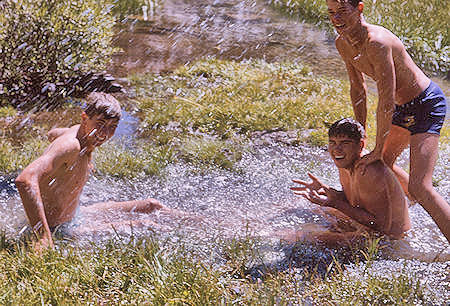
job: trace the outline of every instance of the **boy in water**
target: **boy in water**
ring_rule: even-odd
[[[450,206],[442,196],[437,193],[432,184],[432,176],[437,158],[439,137],[446,113],[446,99],[441,89],[426,76],[412,60],[399,38],[383,27],[366,23],[362,15],[364,4],[358,0],[327,0],[329,17],[338,34],[335,42],[337,49],[345,63],[351,85],[350,93],[355,117],[362,125],[366,127],[366,86],[363,74],[369,76],[376,81],[378,93],[376,143],[374,150],[362,159],[360,163],[363,169],[373,161],[382,160],[393,170],[406,193],[421,204],[431,216],[449,242],[450,240]],[[410,175],[394,164],[395,160],[410,144]]]
[[[336,121],[329,129],[329,140],[328,149],[332,159],[339,170],[341,184],[343,191],[339,191],[327,186],[311,174],[307,173],[313,181],[292,180],[302,186],[291,188],[295,194],[300,195],[312,202],[319,205],[336,209],[361,224],[395,239],[401,238],[404,232],[410,229],[410,222],[405,194],[394,174],[381,160],[377,160],[367,165],[364,174],[356,168],[361,159],[361,155],[364,145],[365,132],[363,126],[358,122],[349,118]]]
[[[109,94],[93,92],[87,98],[87,108],[81,115],[81,124],[66,128],[59,128],[51,130],[48,135],[51,142],[42,155],[25,168],[15,180],[29,223],[39,239],[36,245],[36,249],[53,247],[52,232],[57,226],[72,220],[79,205],[79,201],[82,190],[88,179],[92,166],[91,162],[94,149],[104,143],[113,136],[121,116],[121,109],[118,101]],[[149,212],[164,207],[154,198],[140,201],[114,202],[98,203],[90,206],[88,210],[99,209],[97,210],[116,209],[124,211]]]

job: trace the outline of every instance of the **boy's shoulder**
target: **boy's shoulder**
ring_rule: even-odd
[[[48,137],[51,142],[48,148],[44,154],[47,152],[53,152],[58,155],[63,154],[78,154],[81,148],[80,143],[76,136],[78,131],[79,125],[76,125],[69,128],[60,128],[54,129],[48,132]]]
[[[380,160],[377,160],[373,162],[366,165],[363,172],[361,167],[358,167],[355,174],[357,180],[361,185],[362,187],[365,186],[368,188],[374,188],[380,184],[384,184],[385,181],[390,179],[390,177],[394,175],[384,162]]]
[[[52,142],[57,139],[57,138],[65,135],[68,133],[72,134],[73,133],[77,134],[80,125],[78,124],[76,125],[74,125],[68,128],[54,128],[50,130],[47,134],[47,137],[50,142]]]

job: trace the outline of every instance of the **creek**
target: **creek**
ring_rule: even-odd
[[[338,220],[319,207],[293,195],[289,189],[293,178],[307,179],[306,173],[311,172],[333,187],[339,187],[337,170],[324,149],[305,146],[289,146],[280,141],[289,134],[276,132],[257,136],[251,139],[236,172],[218,169],[202,170],[181,162],[169,165],[161,177],[151,177],[129,180],[120,180],[107,177],[91,177],[82,194],[81,202],[84,207],[99,201],[142,199],[153,197],[180,213],[174,214],[159,212],[149,214],[129,213],[79,214],[70,226],[67,240],[102,242],[118,235],[123,237],[152,235],[174,242],[185,240],[194,248],[208,252],[222,239],[254,237],[261,240],[260,251],[264,262],[280,267],[296,254],[290,239],[298,233],[326,231]],[[313,26],[293,20],[276,12],[264,2],[207,0],[193,1],[168,0],[157,5],[147,21],[140,16],[134,16],[120,27],[115,42],[123,51],[115,55],[114,62],[109,71],[126,85],[126,76],[132,73],[164,73],[205,56],[236,60],[261,57],[267,61],[301,61],[311,66],[314,73],[345,78],[345,68],[335,48],[331,35],[318,30]],[[448,285],[448,273],[450,269],[450,249],[448,243],[423,208],[417,204],[409,208],[412,226],[405,239],[398,241],[383,241],[382,258],[374,262],[371,269],[382,274],[404,271],[416,277],[443,301],[450,300]],[[0,228],[10,236],[17,236],[25,228],[26,220],[12,176],[0,177]],[[435,174],[438,192],[450,201],[450,180],[448,176],[450,147],[442,144]],[[138,128],[138,120],[128,112],[112,141],[128,141]],[[296,263],[308,264],[312,258],[319,262],[325,251],[312,247],[310,251],[297,256]],[[407,167],[409,157],[406,151],[399,159],[400,166]],[[434,78],[449,96],[448,82]]]

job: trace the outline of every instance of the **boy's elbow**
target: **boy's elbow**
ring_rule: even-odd
[[[22,190],[32,185],[32,180],[30,176],[26,173],[24,173],[22,172],[15,180],[15,184],[18,190]]]

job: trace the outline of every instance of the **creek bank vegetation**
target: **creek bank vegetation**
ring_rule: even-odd
[[[193,164],[201,169],[216,167],[239,172],[236,165],[245,150],[251,150],[252,139],[264,133],[290,132],[295,135],[290,141],[291,145],[305,143],[315,146],[325,146],[327,142],[327,129],[332,122],[352,115],[347,81],[314,75],[307,66],[287,62],[281,63],[268,63],[261,60],[238,62],[208,58],[183,66],[171,73],[161,74],[133,75],[128,78],[128,101],[124,103],[126,108],[131,108],[140,121],[138,131],[132,143],[123,144],[119,141],[113,140],[97,149],[95,156],[97,175],[107,175],[122,178],[128,178],[151,175],[164,175],[164,167],[179,160]],[[75,101],[64,105],[54,112],[40,112],[27,116],[20,115],[11,107],[0,108],[0,149],[2,153],[0,160],[0,172],[5,173],[18,172],[40,154],[48,143],[45,135],[52,127],[61,127],[79,123],[80,104]],[[373,146],[376,102],[373,96],[369,96],[368,107],[368,124],[369,146]],[[442,130],[442,144],[448,143],[449,128],[447,123]]]
[[[66,97],[81,97],[92,91],[119,92],[120,88],[111,78],[103,73],[110,61],[113,53],[117,51],[112,46],[116,24],[125,15],[135,12],[145,1],[131,0],[103,0],[100,6],[97,0],[74,0],[70,1],[50,0],[5,0],[0,3],[0,106],[11,105],[20,109],[33,111],[54,109],[61,105]]]
[[[86,249],[68,246],[58,250],[49,250],[40,255],[32,253],[24,246],[7,240],[4,236],[0,236],[0,303],[7,304],[13,301],[18,304],[122,304],[181,305],[234,304],[255,305],[259,304],[300,305],[309,302],[320,304],[349,304],[353,303],[370,304],[422,304],[433,303],[434,298],[425,287],[404,272],[378,277],[368,269],[378,253],[378,240],[371,240],[363,250],[367,259],[354,265],[362,267],[359,277],[347,275],[338,260],[329,263],[329,268],[324,276],[314,272],[314,267],[306,271],[291,266],[283,271],[269,270],[255,278],[248,272],[252,266],[261,262],[258,252],[259,245],[257,240],[247,238],[240,240],[221,241],[217,258],[212,258],[210,254],[199,254],[183,244],[172,245],[149,237],[145,239],[113,240]]]
[[[408,0],[376,0],[372,1],[364,1],[364,16],[367,21],[387,28],[401,39],[410,55],[418,65],[428,71],[448,76],[450,69],[450,35],[448,30],[450,27],[448,15],[450,8],[449,1],[434,0],[430,1]],[[334,29],[328,19],[326,0],[268,0],[272,5],[286,13],[331,31]]]

